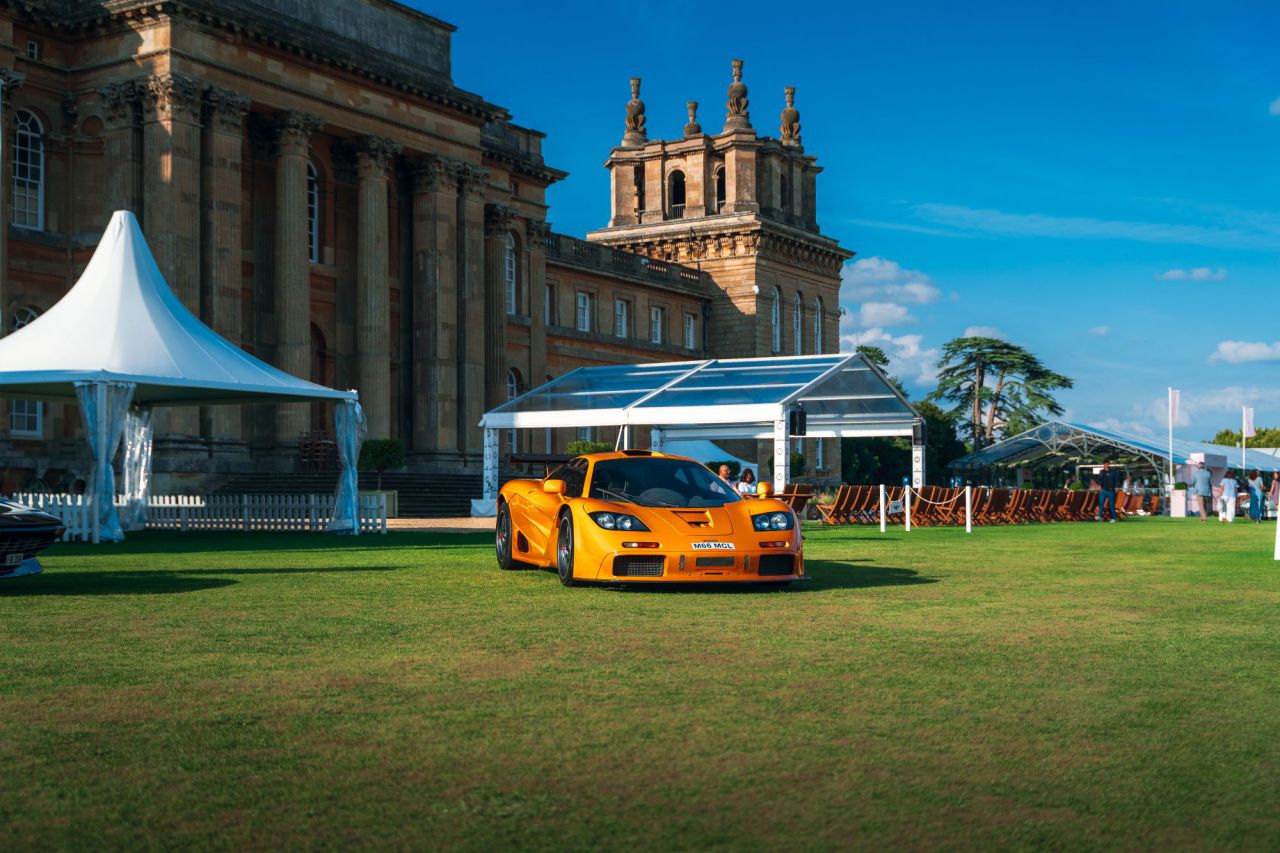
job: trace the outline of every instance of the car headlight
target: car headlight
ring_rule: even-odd
[[[588,515],[601,527],[608,530],[627,531],[648,531],[649,529],[641,520],[632,515],[620,513],[604,512],[593,512]]]
[[[754,528],[758,532],[763,532],[792,529],[794,524],[792,515],[788,512],[774,512],[751,516]]]

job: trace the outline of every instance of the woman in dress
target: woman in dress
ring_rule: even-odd
[[[743,470],[740,480],[737,484],[736,488],[741,494],[752,495],[756,494],[757,487],[755,478],[752,470],[748,468]]]
[[[1249,517],[1256,524],[1260,524],[1263,516],[1264,490],[1262,478],[1259,470],[1255,469],[1248,474],[1247,484],[1249,496]]]

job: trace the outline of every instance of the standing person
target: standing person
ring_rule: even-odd
[[[1263,516],[1263,508],[1265,500],[1263,481],[1259,471],[1255,468],[1248,476],[1247,485],[1249,493],[1249,517],[1256,524],[1260,524]]]
[[[1234,472],[1229,468],[1220,483],[1219,508],[1219,521],[1233,524],[1238,503],[1239,483],[1233,476]]]
[[[1102,521],[1104,514],[1107,514],[1109,523],[1116,523],[1115,506],[1117,479],[1116,474],[1111,470],[1109,461],[1103,463],[1102,469],[1095,478],[1098,487],[1100,491],[1098,509],[1098,520]]]
[[[1280,518],[1280,472],[1275,472],[1272,476],[1269,492],[1269,502],[1271,510],[1276,513]]]
[[[1190,493],[1196,497],[1202,522],[1206,522],[1213,493],[1211,473],[1205,468],[1204,462],[1196,462],[1196,469],[1192,478]]]
[[[740,480],[736,487],[738,492],[745,495],[755,495],[757,490],[756,482],[754,474],[751,469],[744,469]]]

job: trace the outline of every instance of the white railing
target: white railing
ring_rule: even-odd
[[[249,532],[272,531],[323,532],[334,514],[334,495],[216,495],[210,496],[160,495],[149,498],[146,529],[189,531],[232,531]],[[67,527],[61,541],[87,540],[91,537],[93,502],[91,496],[58,494],[15,494],[13,500],[59,517]],[[358,499],[358,513],[361,533],[387,533],[387,512],[385,495],[361,495]],[[115,501],[117,508],[124,506],[124,499],[118,495]]]

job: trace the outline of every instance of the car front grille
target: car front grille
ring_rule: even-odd
[[[664,567],[664,556],[621,556],[614,559],[613,571],[614,577],[662,577]]]
[[[787,576],[793,574],[795,556],[788,554],[768,554],[760,557],[758,571],[760,576]]]
[[[10,574],[18,568],[17,564],[11,565],[8,562],[9,555],[17,554],[24,560],[31,558],[52,544],[59,529],[51,527],[43,530],[25,532],[8,536],[0,535],[0,576]]]

